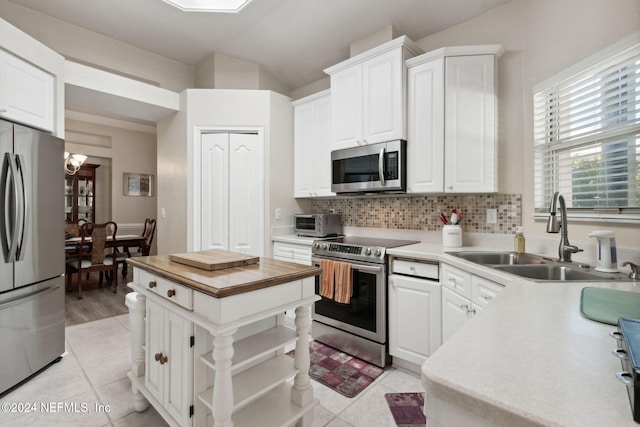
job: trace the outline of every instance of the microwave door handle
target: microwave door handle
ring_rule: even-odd
[[[385,184],[384,162],[385,149],[384,147],[380,150],[378,162],[379,161],[378,167],[379,175],[379,179],[382,186],[386,185]]]

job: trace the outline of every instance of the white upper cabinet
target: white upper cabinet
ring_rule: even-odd
[[[294,197],[310,197],[331,196],[336,194],[331,192],[331,100],[330,91],[327,90],[293,102],[294,110]]]
[[[54,131],[54,111],[55,107],[54,92],[54,76],[5,51],[0,48],[0,117],[46,131]]]
[[[406,71],[405,60],[421,52],[410,39],[402,36],[325,70],[330,75],[331,85],[331,102],[332,148],[334,150],[399,139],[406,139]]]
[[[444,187],[444,59],[440,58],[408,69],[408,120],[407,191],[419,193],[426,192],[442,192]]]
[[[407,61],[408,71],[408,131],[407,154],[407,191],[414,193],[443,192],[474,193],[497,192],[496,166],[497,134],[496,58],[502,53],[502,47],[497,45],[447,48],[438,50]]]

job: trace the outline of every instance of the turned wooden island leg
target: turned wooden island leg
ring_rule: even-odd
[[[131,292],[126,295],[125,303],[129,310],[129,314],[131,341],[131,350],[132,364],[131,377],[143,377],[145,369],[145,354],[144,350],[145,338],[145,323],[146,297],[135,292]],[[133,404],[134,408],[138,413],[148,409],[149,403],[143,395],[139,391],[134,382],[132,382],[132,389],[134,402]]]
[[[233,427],[232,417],[234,403],[233,398],[233,387],[231,371],[232,359],[234,353],[233,342],[233,335],[236,331],[235,329],[221,333],[212,334],[214,338],[213,343],[213,357],[215,364],[215,373],[212,408],[214,423],[214,427]]]
[[[294,379],[294,383],[291,390],[291,401],[301,407],[309,404],[314,400],[313,391],[309,374],[310,363],[309,344],[309,337],[311,321],[310,316],[311,306],[301,306],[295,309],[295,318],[296,332],[298,337],[295,350],[295,366],[298,371]],[[306,414],[296,425],[301,426],[310,426],[313,420],[313,411]]]

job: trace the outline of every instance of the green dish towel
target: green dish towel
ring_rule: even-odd
[[[617,325],[619,317],[624,317],[636,319],[640,319],[640,293],[602,288],[586,287],[582,289],[580,309],[582,315],[587,318],[595,321],[612,325]]]

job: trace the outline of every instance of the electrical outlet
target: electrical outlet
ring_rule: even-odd
[[[497,222],[497,209],[486,209],[486,223],[489,224],[496,224]]]
[[[275,219],[277,220],[281,220],[282,218],[282,213],[281,208],[275,208]]]
[[[166,217],[166,212],[165,208],[161,208],[161,219],[165,219]]]

